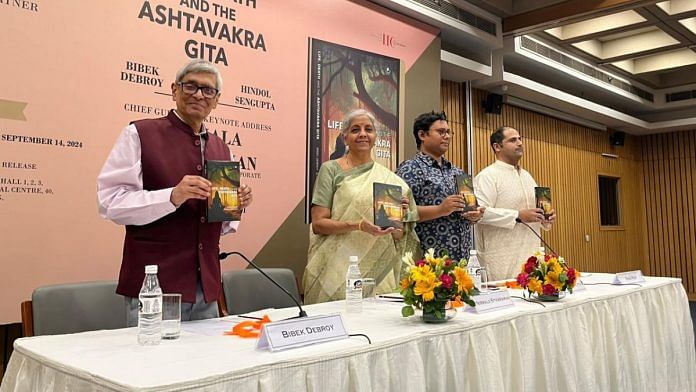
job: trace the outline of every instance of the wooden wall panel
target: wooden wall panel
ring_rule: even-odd
[[[649,261],[646,269],[649,274],[681,278],[690,299],[696,300],[696,241],[696,175],[696,130],[689,131],[652,135],[642,137],[643,176],[644,180],[647,241],[647,253]]]
[[[465,85],[462,83],[447,81],[441,81],[441,96],[442,110],[448,115],[448,123],[450,127],[454,132],[454,137],[450,142],[450,147],[445,157],[459,167],[466,171],[468,166],[467,153],[466,105],[466,100]]]

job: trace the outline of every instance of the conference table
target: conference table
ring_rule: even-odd
[[[696,391],[696,350],[686,294],[679,279],[651,277],[639,285],[611,285],[614,274],[586,274],[582,277],[586,288],[557,302],[536,303],[514,298],[512,307],[479,314],[469,308],[459,309],[455,317],[443,324],[425,324],[417,316],[404,318],[400,311],[403,304],[380,299],[365,304],[362,314],[344,313],[345,305],[342,301],[305,306],[310,316],[341,312],[348,333],[368,335],[372,343],[360,336],[276,352],[256,349],[256,340],[222,334],[244,319],[236,316],[182,324],[181,338],[148,347],[137,345],[135,328],[96,331],[65,335],[31,337],[17,340],[0,391],[221,391],[650,391]],[[266,309],[252,315],[268,314],[273,321],[297,315],[297,309]],[[521,290],[510,290],[512,297],[521,296]]]

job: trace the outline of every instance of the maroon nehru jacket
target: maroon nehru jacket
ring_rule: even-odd
[[[205,200],[189,199],[174,212],[146,225],[127,225],[124,243],[123,257],[117,290],[119,294],[131,297],[138,297],[144,276],[144,265],[158,264],[158,278],[165,293],[181,293],[183,302],[195,303],[197,277],[200,273],[206,303],[217,299],[221,288],[220,262],[218,258],[221,223],[206,223]],[[143,177],[143,189],[148,190],[157,190],[176,186],[184,175],[204,175],[204,164],[201,160],[200,139],[189,126],[177,117],[173,110],[165,117],[134,122],[141,142],[141,158]],[[230,160],[230,150],[218,136],[209,134],[204,153],[205,159],[218,160]]]

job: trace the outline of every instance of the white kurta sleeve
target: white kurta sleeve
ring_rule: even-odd
[[[121,133],[97,178],[97,193],[99,212],[102,217],[123,225],[142,225],[150,223],[176,210],[170,199],[172,188],[150,191],[143,189],[140,140],[135,125],[129,125]]]
[[[519,213],[517,210],[493,207],[497,201],[497,190],[495,178],[488,172],[483,172],[475,177],[474,182],[475,193],[480,205],[486,208],[482,218],[479,222],[479,224],[489,225],[509,229],[513,229],[516,223],[516,219]]]

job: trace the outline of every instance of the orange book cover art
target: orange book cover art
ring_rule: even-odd
[[[475,211],[478,207],[478,201],[475,195],[474,191],[472,178],[466,173],[462,173],[455,176],[455,180],[458,188],[458,193],[464,198],[465,204],[464,212]]]
[[[549,187],[535,187],[536,207],[542,209],[544,217],[548,220],[551,215],[551,212],[553,209],[552,205],[551,190]]]
[[[239,204],[238,191],[240,184],[240,162],[207,160],[206,163],[206,178],[212,183],[210,196],[207,201],[207,222],[238,221],[241,219],[241,209]]]
[[[374,219],[374,224],[383,229],[390,227],[401,229],[403,228],[403,212],[401,203],[402,193],[401,187],[397,185],[393,185],[375,182],[373,185],[373,197]]]

